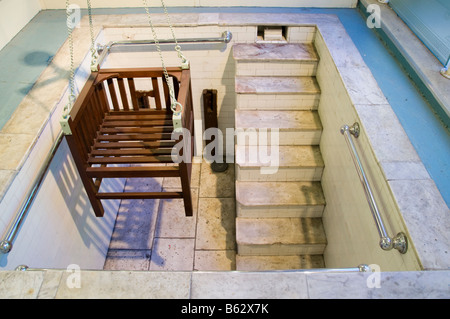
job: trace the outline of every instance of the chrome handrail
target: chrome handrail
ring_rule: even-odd
[[[378,208],[369,183],[355,146],[352,139],[351,135],[355,136],[355,138],[358,138],[360,131],[358,123],[354,123],[352,127],[345,125],[341,127],[340,131],[344,136],[348,146],[351,151],[351,155],[366,196],[373,217],[375,221],[380,238],[379,246],[384,250],[390,250],[394,248],[404,255],[407,252],[408,244],[406,235],[402,232],[398,233],[394,238],[389,237],[388,235]]]
[[[361,264],[356,267],[348,268],[324,268],[302,269],[276,270],[272,270],[250,271],[231,271],[234,272],[241,272],[239,273],[246,272],[290,272],[313,273],[324,273],[333,272],[333,273],[337,272],[341,273],[352,272],[373,272],[369,265],[365,264]],[[36,271],[59,270],[66,270],[64,269],[38,268],[31,268],[26,265],[20,265],[15,268],[15,271]]]
[[[372,270],[369,265],[365,264],[361,264],[356,267],[344,268],[322,268],[300,269],[295,269],[273,270],[261,270],[256,272],[281,272],[286,273],[286,272],[305,273],[337,273],[358,272],[372,272]],[[254,272],[256,271],[236,271],[239,272]]]
[[[63,132],[61,131],[58,136],[44,162],[38,174],[33,183],[33,185],[22,204],[18,214],[17,213],[15,217],[11,223],[4,237],[0,242],[0,253],[5,254],[9,253],[12,248],[12,244],[18,232],[21,225],[25,218],[29,208],[31,205],[37,193],[42,182],[46,172],[64,136]]]
[[[108,44],[104,45],[97,44],[97,50],[100,54],[98,61],[99,67],[110,51],[113,46],[130,45],[150,45],[155,44],[155,40],[119,40],[117,41],[110,41]],[[232,38],[232,33],[228,31],[224,31],[221,38],[191,38],[177,39],[177,43],[229,43]],[[159,44],[171,44],[175,43],[175,39],[158,39]]]

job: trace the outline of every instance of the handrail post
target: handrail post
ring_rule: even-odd
[[[388,235],[378,208],[371,188],[367,178],[363,167],[352,139],[351,135],[355,136],[355,138],[358,138],[360,132],[359,123],[354,123],[352,127],[345,125],[341,127],[340,131],[344,136],[348,146],[351,151],[351,155],[366,196],[373,217],[375,221],[380,238],[379,246],[384,250],[390,250],[394,248],[403,254],[406,253],[408,247],[406,235],[402,232],[398,233],[396,237],[392,238]]]
[[[450,54],[445,65],[440,71],[441,75],[448,79],[450,79]]]

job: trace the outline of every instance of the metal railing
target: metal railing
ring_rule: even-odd
[[[358,123],[354,123],[353,126],[343,125],[340,130],[340,131],[344,136],[351,153],[352,158],[365,193],[371,211],[376,224],[380,239],[379,245],[384,250],[390,250],[394,248],[404,255],[407,252],[408,244],[406,235],[402,232],[398,233],[394,238],[389,237],[375,200],[369,183],[355,146],[352,139],[352,135],[358,138],[360,130]]]
[[[365,264],[361,264],[356,267],[346,268],[324,268],[304,269],[300,269],[278,270],[272,270],[250,271],[232,271],[235,272],[290,272],[313,273],[336,273],[359,272],[373,272],[369,265]],[[68,270],[66,269],[62,269],[40,268],[31,268],[26,265],[20,265],[15,268],[15,271],[35,271],[58,270]]]
[[[356,267],[344,268],[321,268],[301,269],[297,269],[275,270],[262,270],[256,272],[284,272],[306,273],[338,273],[359,272],[372,272],[372,269],[366,264],[361,264]],[[237,271],[240,272],[254,272],[256,271]]]
[[[97,45],[97,50],[100,54],[98,61],[99,67],[110,52],[111,48],[115,46],[140,45],[154,45],[156,41],[152,40],[121,40],[119,41],[111,41],[105,45]],[[228,31],[225,31],[222,33],[222,37],[214,38],[191,38],[177,39],[177,43],[229,43],[232,38],[232,33]],[[172,39],[158,39],[159,44],[174,44],[176,40]]]
[[[53,158],[64,136],[62,130],[58,136],[45,160],[43,165],[33,183],[32,187],[29,191],[24,201],[23,201],[20,209],[13,220],[10,224],[6,233],[2,240],[0,242],[0,253],[6,254],[11,251],[13,242],[25,218],[29,208],[31,205],[36,195],[43,180],[47,170],[50,165]]]

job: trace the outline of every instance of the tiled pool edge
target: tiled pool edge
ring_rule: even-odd
[[[450,271],[405,272],[367,273],[331,273],[271,272],[174,272],[112,271],[82,271],[76,274],[77,281],[73,280],[74,272],[62,270],[43,270],[41,271],[10,271],[0,272],[0,298],[5,299],[446,299],[450,297],[448,286],[449,282],[441,279],[450,277]]]
[[[362,0],[359,5],[366,9],[368,5],[380,5],[381,25],[380,29],[396,48],[403,57],[403,59],[409,64],[410,72],[416,76],[421,82],[428,99],[434,103],[433,107],[445,125],[449,126],[450,120],[450,81],[444,78],[440,73],[440,69],[443,67],[435,57],[414,34],[409,28],[405,27],[404,22],[399,19],[394,11],[386,5],[381,4],[375,0]]]
[[[4,220],[12,220],[14,213],[10,210],[18,210],[28,191],[37,177],[38,173],[53,145],[56,141],[60,131],[59,121],[62,109],[67,100],[68,76],[69,62],[66,57],[68,50],[68,40],[59,49],[49,65],[41,74],[29,92],[19,105],[9,121],[5,125],[0,132],[1,163],[0,168],[0,206],[2,210],[0,221],[0,229],[3,235],[4,230],[8,225]],[[77,89],[81,88],[88,75],[82,73],[86,66],[81,66],[87,51],[82,50],[75,50],[74,63],[77,69]],[[90,44],[84,33],[90,30],[85,26],[81,26],[73,32],[74,42],[80,48],[89,49]],[[51,83],[51,90],[46,86]],[[96,33],[101,30],[96,28]]]

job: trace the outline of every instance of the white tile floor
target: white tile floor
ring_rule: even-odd
[[[157,200],[123,200],[120,207],[105,264],[103,270],[155,270],[178,271],[203,270],[235,270],[235,214],[234,165],[229,165],[228,170],[222,173],[214,173],[208,163],[194,164],[191,183],[194,206],[194,216],[188,218],[184,214],[183,199]],[[149,191],[155,191],[179,189],[180,185],[176,178],[155,178],[153,179],[128,179],[126,187],[144,187]]]

